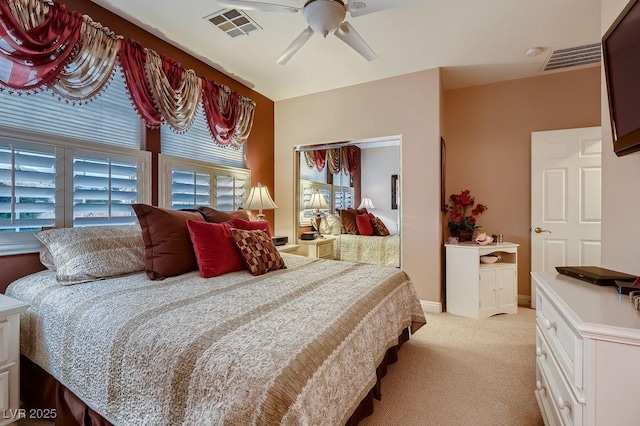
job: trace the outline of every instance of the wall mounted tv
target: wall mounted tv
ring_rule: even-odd
[[[620,156],[640,151],[640,0],[631,0],[602,38],[604,66],[615,154]]]

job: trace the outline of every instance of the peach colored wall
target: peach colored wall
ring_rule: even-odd
[[[621,271],[640,276],[640,251],[637,246],[640,239],[640,221],[637,216],[640,209],[640,152],[621,157],[617,157],[613,152],[613,146],[604,73],[602,77],[602,112],[603,162],[602,213],[603,217],[602,230],[602,265],[607,268]],[[629,0],[601,0],[601,30],[604,34]]]
[[[476,201],[487,205],[489,208],[477,221],[488,234],[503,233],[506,241],[519,243],[519,276],[518,291],[520,295],[530,295],[530,142],[531,132],[600,125],[600,67],[591,67],[585,69],[467,88],[445,92],[445,131],[447,147],[446,182],[446,196],[468,188],[476,197]]]
[[[286,235],[291,239],[296,228],[294,206],[295,183],[294,178],[294,146],[305,145],[397,135],[401,136],[401,257],[402,266],[414,283],[420,299],[432,302],[439,307],[441,299],[441,221],[439,210],[440,69],[433,69],[297,98],[275,102],[275,188],[278,195],[275,227],[277,235]]]

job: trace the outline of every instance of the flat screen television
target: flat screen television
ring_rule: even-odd
[[[609,107],[613,137],[614,151],[618,156],[629,154],[640,150],[640,0],[631,0],[602,38],[604,66]]]

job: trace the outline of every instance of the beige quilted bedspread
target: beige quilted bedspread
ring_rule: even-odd
[[[18,280],[9,287],[7,294],[32,304],[21,320],[21,352],[55,377],[95,410],[116,425],[269,425],[280,424],[291,425],[342,424],[375,382],[375,369],[388,348],[395,344],[402,329],[410,325],[414,331],[426,322],[412,284],[404,273],[398,269],[307,258],[284,254],[288,269],[254,277],[244,271],[204,280],[195,272],[161,281],[149,281],[144,273],[70,286],[58,286],[53,272],[45,271]]]
[[[399,249],[400,236],[397,234],[386,236],[366,236],[360,235],[340,234],[334,245],[334,258],[346,261],[367,263],[385,266],[389,266],[400,267]]]

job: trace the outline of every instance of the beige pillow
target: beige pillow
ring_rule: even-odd
[[[342,223],[341,218],[337,216],[332,214],[327,214],[326,218],[326,222],[329,228],[329,231],[321,231],[325,234],[340,235],[342,231]]]
[[[104,226],[69,228],[60,228],[43,231],[36,233],[36,237],[45,245],[51,254],[56,270],[56,276],[60,284],[66,285],[90,281],[127,274],[144,270],[145,262],[145,247],[142,237],[140,225],[121,225],[119,226]]]

